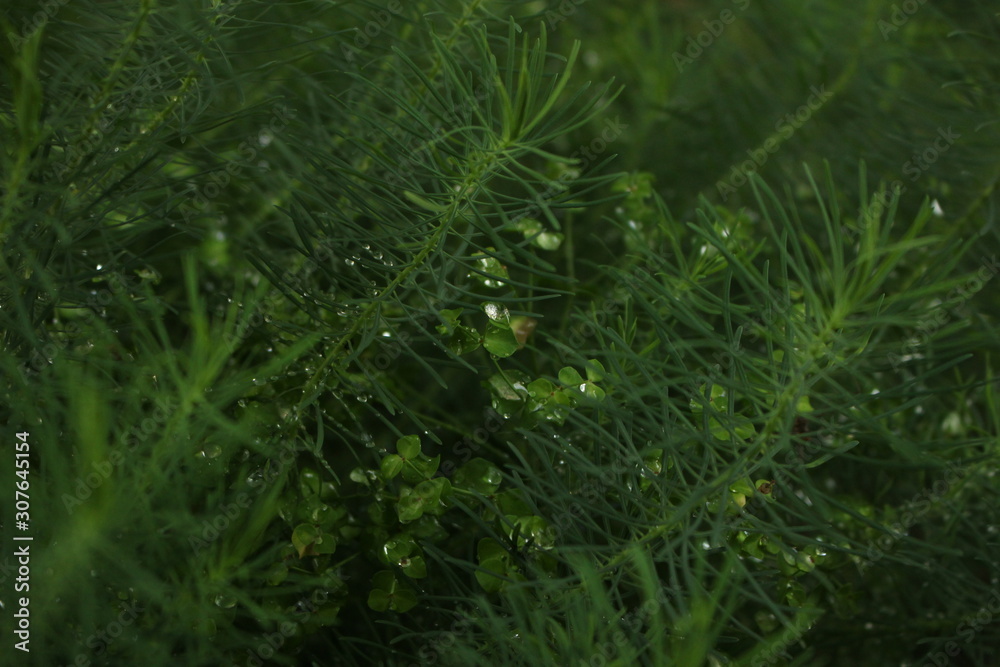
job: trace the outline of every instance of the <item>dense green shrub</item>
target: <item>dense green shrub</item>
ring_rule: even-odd
[[[13,3],[3,10],[0,205],[4,508],[0,596],[5,612],[4,664],[89,665],[690,665],[993,665],[1000,640],[997,450],[1000,412],[993,369],[997,322],[1000,31],[989,3],[795,2],[397,2],[143,0],[136,2]],[[30,577],[17,570],[27,548]]]

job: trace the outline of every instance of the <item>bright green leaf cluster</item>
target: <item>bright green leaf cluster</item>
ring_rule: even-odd
[[[708,409],[705,408],[704,396],[705,384],[700,387],[698,396],[691,399],[689,404],[695,418],[700,420],[707,416],[708,429],[716,439],[724,441],[735,435],[736,439],[740,441],[748,440],[756,435],[756,428],[749,418],[739,414],[729,414],[729,407],[730,400],[726,388],[713,383],[708,400]]]
[[[385,611],[390,610],[400,612],[405,612],[416,606],[418,600],[415,592],[399,580],[392,571],[381,571],[372,578],[372,589],[369,595],[368,606],[377,611]]]
[[[507,225],[505,229],[521,232],[526,240],[531,242],[535,246],[544,250],[557,250],[565,239],[564,233],[548,231],[539,220],[532,218],[522,218]]]
[[[503,415],[519,414],[524,423],[529,426],[544,421],[562,425],[570,411],[578,407],[580,396],[600,402],[604,400],[607,393],[596,383],[607,375],[603,366],[596,358],[587,362],[585,379],[577,369],[568,366],[561,369],[557,375],[558,383],[545,378],[532,379],[521,371],[507,371],[493,375],[483,384],[490,390],[493,407]]]
[[[436,327],[439,333],[450,337],[448,344],[449,349],[456,354],[461,355],[474,351],[481,345],[491,354],[502,358],[509,357],[521,347],[514,330],[508,310],[504,306],[491,302],[485,302],[482,307],[488,318],[485,330],[480,334],[476,329],[460,324],[459,319],[462,313],[461,309],[441,310],[439,314],[445,323]]]

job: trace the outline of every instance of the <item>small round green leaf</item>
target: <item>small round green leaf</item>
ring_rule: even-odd
[[[420,438],[416,435],[409,435],[399,439],[396,444],[398,455],[405,459],[414,459],[421,453]]]

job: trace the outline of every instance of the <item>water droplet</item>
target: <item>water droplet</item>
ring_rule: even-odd
[[[212,444],[207,446],[199,452],[198,456],[202,458],[213,459],[219,456],[222,452],[222,448],[217,444]]]
[[[256,487],[263,483],[264,479],[263,471],[260,468],[254,471],[247,477],[246,482],[250,487]]]
[[[487,302],[483,307],[490,320],[503,323],[508,323],[510,318],[508,309],[504,306],[491,302]]]
[[[215,604],[219,607],[225,609],[233,608],[236,604],[235,598],[219,594],[215,599]]]

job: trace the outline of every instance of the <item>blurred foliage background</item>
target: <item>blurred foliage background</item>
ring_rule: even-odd
[[[204,0],[38,3],[16,0],[0,12],[0,295],[4,513],[0,576],[5,664],[598,665],[986,665],[995,663],[1000,607],[996,462],[998,413],[995,379],[1000,122],[998,14],[990,2],[669,1],[387,2]],[[14,488],[30,485],[31,653],[15,649],[16,572]],[[12,465],[23,441],[31,444],[28,470]]]

